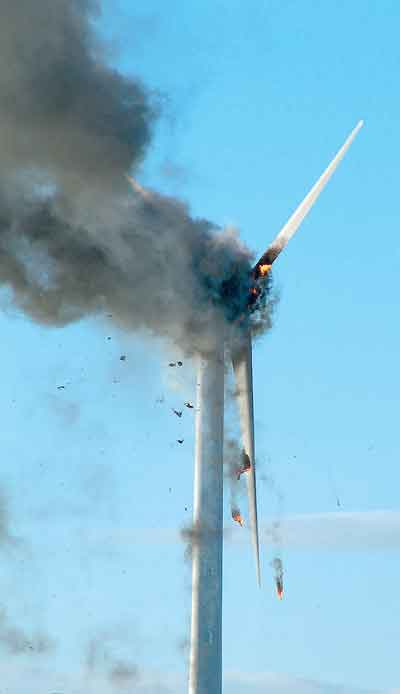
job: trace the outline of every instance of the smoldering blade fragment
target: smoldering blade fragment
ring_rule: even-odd
[[[280,557],[275,557],[272,563],[275,573],[275,581],[277,597],[281,600],[283,597],[284,590],[283,585],[283,565],[282,561]]]

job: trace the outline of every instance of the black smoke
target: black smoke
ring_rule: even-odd
[[[63,325],[90,315],[107,314],[123,327],[168,337],[188,351],[207,348],[211,319],[219,318],[231,327],[246,310],[250,283],[250,255],[232,231],[221,232],[206,220],[192,219],[185,204],[154,193],[144,196],[130,189],[126,178],[142,161],[149,146],[157,111],[157,100],[137,78],[127,78],[105,63],[106,50],[97,36],[95,22],[101,6],[93,0],[25,0],[12,3],[0,0],[0,285],[11,291],[12,298],[30,318],[42,324]]]

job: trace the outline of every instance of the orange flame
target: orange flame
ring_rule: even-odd
[[[237,522],[242,528],[244,524],[244,522],[239,510],[233,510],[232,512],[232,516],[233,520]]]
[[[279,600],[282,600],[284,592],[283,585],[283,583],[281,579],[277,579],[276,582],[276,588],[277,596]]]
[[[264,277],[267,275],[270,270],[272,266],[271,264],[262,264],[258,266],[258,270],[261,276]]]

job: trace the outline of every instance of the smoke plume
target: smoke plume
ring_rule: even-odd
[[[101,637],[91,640],[88,646],[87,652],[85,660],[86,667],[89,673],[99,672],[105,674],[110,683],[116,687],[124,687],[138,682],[140,678],[140,671],[136,664],[132,663],[121,651],[126,644],[122,640],[111,633],[104,632]]]
[[[169,338],[187,351],[207,349],[211,313],[229,325],[245,311],[249,288],[250,255],[232,230],[220,232],[208,220],[192,219],[186,206],[174,199],[130,189],[126,178],[141,162],[148,148],[157,111],[156,99],[139,80],[124,76],[104,62],[104,47],[97,36],[94,23],[100,8],[96,0],[21,0],[17,3],[0,0],[0,152],[0,285],[10,291],[13,301],[35,321],[50,325],[64,325],[90,315],[109,315],[125,329],[142,330]]]

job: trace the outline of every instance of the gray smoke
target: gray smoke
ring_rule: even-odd
[[[206,220],[193,220],[184,203],[153,193],[144,196],[131,190],[125,176],[141,163],[150,141],[156,113],[155,99],[137,79],[127,79],[104,62],[104,48],[96,35],[94,22],[100,4],[92,0],[21,0],[17,3],[0,0],[0,206],[0,285],[9,289],[17,305],[36,322],[61,326],[91,314],[108,314],[121,326],[168,337],[188,351],[207,348],[207,334],[211,314],[216,314],[230,326],[246,309],[249,286],[250,255],[232,231],[220,232]]]
[[[110,632],[104,632],[101,636],[89,642],[85,660],[87,670],[91,673],[103,673],[114,687],[124,687],[138,682],[140,678],[140,671],[136,664],[122,654],[121,649],[125,644],[121,638]]]
[[[54,649],[55,643],[52,639],[39,631],[30,635],[20,628],[10,623],[7,613],[4,609],[0,609],[0,648],[5,652],[11,655],[42,655]]]

